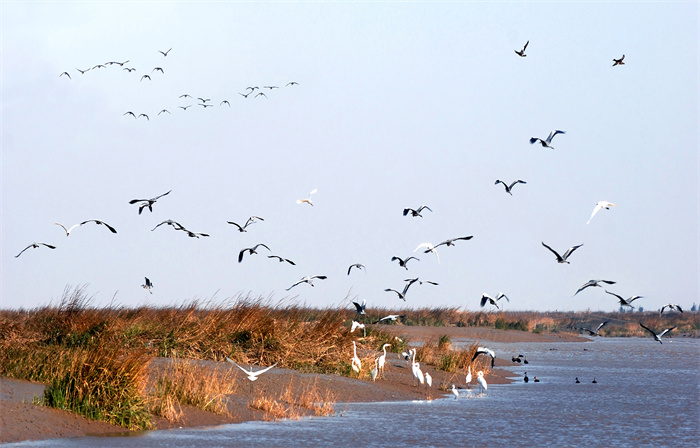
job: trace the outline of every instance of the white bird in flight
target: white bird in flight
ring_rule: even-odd
[[[669,308],[669,310],[674,310],[674,309],[680,312],[681,313],[683,313],[683,311],[681,307],[679,305],[675,304],[666,304],[668,305],[664,305],[661,309],[660,314],[664,314],[663,313],[666,308]]]
[[[565,134],[565,131],[557,130],[555,130],[550,132],[549,136],[544,140],[540,138],[533,137],[529,140],[532,145],[538,141],[541,143],[542,147],[554,149],[554,148],[551,144],[552,139],[558,134]]]
[[[356,263],[351,265],[350,265],[347,272],[347,275],[350,275],[351,269],[354,267],[358,269],[359,270],[365,269],[365,265],[364,265],[360,263]]]
[[[250,370],[245,369],[236,363],[230,358],[226,357],[226,360],[230,363],[235,365],[246,374],[248,379],[252,382],[257,380],[258,376],[268,371],[277,365],[279,363],[276,363],[268,367],[254,372],[251,365]]]
[[[594,208],[592,213],[589,219],[586,224],[590,223],[593,218],[598,212],[599,210],[604,209],[608,210],[612,207],[616,205],[615,204],[607,201],[599,201]]]
[[[403,216],[407,216],[410,213],[412,217],[422,217],[421,212],[426,209],[432,212],[431,208],[425,205],[422,205],[416,209],[408,208],[404,208],[403,212]]]
[[[151,295],[152,293],[151,289],[154,287],[151,281],[146,277],[145,278],[145,283],[142,285],[141,285],[144,289],[148,290]]]
[[[642,296],[636,296],[638,295],[633,296],[626,300],[619,295],[616,294],[609,291],[605,290],[605,292],[616,297],[618,299],[621,306],[626,306],[630,308],[635,308],[631,304],[633,301],[644,297]]]
[[[152,207],[155,202],[162,197],[169,194],[172,190],[150,199],[134,199],[128,202],[130,204],[134,204],[138,202],[142,202],[139,206],[139,215],[142,213],[143,209],[147,207],[152,213]]]
[[[652,334],[655,340],[662,344],[661,337],[662,337],[667,333],[671,331],[676,328],[676,326],[666,329],[659,333],[657,333],[645,326],[640,322],[640,326]]]
[[[313,206],[313,204],[311,200],[311,196],[317,192],[317,189],[313,189],[309,194],[309,197],[305,199],[298,199],[296,202],[299,204],[306,203],[312,206]]]
[[[500,309],[497,303],[500,299],[505,298],[509,303],[509,298],[504,294],[501,292],[499,292],[495,299],[486,293],[483,293],[480,303],[481,307],[484,307],[487,302],[491,304],[492,305],[496,306],[497,309]]]
[[[493,351],[485,347],[478,347],[471,361],[473,362],[478,356],[483,354],[491,357],[491,365],[492,369],[494,367],[496,355]]]
[[[285,290],[289,291],[294,287],[302,283],[307,283],[311,286],[313,287],[313,279],[320,279],[322,280],[327,278],[327,276],[320,275],[316,275],[312,276],[306,276],[304,277],[299,281],[294,284]]]
[[[580,287],[574,295],[576,295],[583,290],[589,287],[602,287],[599,283],[613,284],[617,283],[615,281],[601,280],[594,280],[592,279]]]
[[[94,219],[95,220],[87,220],[75,225],[71,226],[70,228],[66,228],[65,226],[59,223],[53,223],[63,228],[66,233],[66,236],[69,236],[71,231],[75,228],[83,225],[90,222],[94,222],[99,225],[103,225],[109,229],[112,233],[117,233],[116,229],[103,221]]]
[[[440,263],[439,256],[435,246],[431,243],[426,242],[419,245],[414,249],[414,253],[415,252],[422,248],[426,248],[427,249],[423,252],[426,253],[430,252],[434,253],[437,259],[438,263]]]
[[[599,336],[598,332],[610,321],[606,321],[602,323],[594,330],[589,329],[584,327],[580,328],[580,330],[586,331],[592,336]]]

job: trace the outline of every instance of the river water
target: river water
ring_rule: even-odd
[[[14,444],[9,446],[75,447],[192,447],[273,446],[277,447],[382,446],[398,447],[515,446],[541,447],[598,446],[634,447],[647,446],[700,447],[700,339],[667,339],[662,345],[649,338],[598,338],[588,343],[558,343],[486,344],[502,359],[523,353],[529,363],[508,367],[517,382],[507,385],[490,385],[482,396],[477,389],[462,391],[459,400],[446,393],[445,398],[429,401],[369,403],[342,405],[343,416],[274,422],[253,422],[202,429],[187,429],[148,432],[132,437],[93,437]],[[521,379],[526,371],[531,381],[527,384]],[[540,383],[532,382],[536,375]]]

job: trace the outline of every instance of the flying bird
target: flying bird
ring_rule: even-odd
[[[407,216],[410,213],[412,217],[422,217],[421,213],[422,211],[427,209],[427,210],[432,212],[431,208],[425,205],[422,205],[416,209],[408,208],[404,208],[403,212],[403,216]]]
[[[602,287],[599,283],[613,284],[617,283],[615,281],[601,280],[589,280],[589,281],[579,288],[577,291],[574,295],[576,295],[583,290],[589,287]]]
[[[478,347],[471,361],[473,362],[479,355],[487,355],[491,357],[491,366],[493,369],[494,365],[496,356],[494,352],[491,350],[485,347]]]
[[[652,334],[655,340],[662,344],[661,338],[667,333],[671,331],[676,328],[676,326],[666,329],[659,333],[657,333],[652,330],[644,325],[640,322],[640,326]]]
[[[407,270],[408,270],[407,263],[412,259],[419,261],[419,259],[415,257],[411,256],[408,257],[404,259],[399,258],[401,257],[393,256],[390,261],[398,261],[399,265]]]
[[[80,224],[76,224],[68,228],[62,224],[55,222],[54,224],[59,226],[63,228],[66,233],[67,238],[68,237],[73,229],[79,226],[80,226]]]
[[[247,252],[251,255],[253,254],[257,254],[257,248],[261,246],[269,250],[270,250],[269,247],[262,243],[258,243],[260,244],[257,244],[251,248],[247,248],[243,249],[239,252],[238,260],[239,264],[242,261],[244,253]]]
[[[542,245],[548,249],[553,253],[555,254],[558,263],[565,263],[569,264],[568,258],[575,250],[583,245],[584,244],[577,245],[570,248],[565,252],[563,256],[561,256],[555,251],[550,247],[543,242],[542,241]]]
[[[159,50],[156,51],[160,52],[164,57],[167,57],[168,53],[173,49],[171,47],[170,49],[164,52]]]
[[[679,305],[675,304],[666,304],[668,305],[664,305],[661,309],[660,314],[664,314],[663,313],[666,308],[669,308],[669,310],[674,310],[674,309],[680,312],[681,313],[683,313],[683,311],[681,307]]]
[[[406,284],[405,285],[402,292],[397,291],[393,289],[386,289],[383,291],[388,292],[395,292],[401,300],[406,300],[405,297],[410,286],[419,281],[419,278],[414,278],[412,279],[405,279]]]
[[[263,88],[264,88],[271,89],[269,90],[280,88],[277,86],[263,86]]]
[[[230,363],[235,365],[246,374],[247,378],[252,382],[256,381],[259,375],[261,375],[266,372],[275,367],[279,363],[276,363],[268,367],[254,372],[251,365],[250,370],[245,369],[236,363],[230,358],[226,357],[226,360]]]
[[[261,96],[265,97],[266,98],[267,98],[266,94],[263,92],[258,92],[260,93],[256,94],[254,98]]]
[[[148,290],[151,295],[152,293],[151,289],[154,287],[151,281],[146,277],[145,278],[145,283],[142,285],[141,285],[144,289]]]
[[[160,67],[155,67],[152,71],[152,72],[157,71],[162,72],[160,73],[164,73],[163,69]]]
[[[137,119],[141,117],[142,116],[143,116],[149,121],[150,121],[149,116],[147,114],[141,113],[143,114],[140,114],[136,117]]]
[[[299,85],[299,83],[294,81],[287,83],[286,86],[290,86]]]
[[[594,330],[589,329],[584,327],[580,328],[580,330],[586,331],[592,336],[599,336],[598,332],[607,324],[608,324],[609,321],[606,321],[598,325],[598,327]]]
[[[280,262],[286,262],[292,265],[295,265],[295,263],[291,260],[284,258],[280,256],[274,255],[269,255],[266,257],[276,259]]]
[[[136,117],[136,116],[132,111],[128,111],[124,113],[123,116],[126,115],[130,115],[134,117],[135,119]]]
[[[225,100],[223,100],[222,102],[221,100],[220,106],[223,106],[221,105],[226,104],[230,107],[231,107],[229,101]]]
[[[398,318],[402,318],[406,316],[404,315],[399,315],[393,314],[384,317],[374,322],[374,324],[378,324],[384,321],[388,321],[390,320],[395,322]]]
[[[505,188],[506,193],[507,193],[512,196],[512,192],[511,191],[514,186],[515,185],[519,183],[526,184],[526,182],[521,180],[518,180],[514,181],[509,185],[507,185],[504,181],[500,180],[495,180],[495,186],[499,183],[503,184]]]
[[[352,321],[351,328],[350,332],[353,333],[356,329],[360,328],[364,329],[365,328],[365,324],[357,322],[358,321]]]
[[[76,68],[77,72],[78,71],[82,74],[86,73],[88,71],[92,69],[90,68],[89,68],[85,70],[83,70]]]
[[[514,50],[516,54],[520,56],[521,57],[526,57],[525,51],[529,43],[529,39],[521,50],[519,52],[518,50]]]
[[[540,138],[533,137],[530,139],[530,143],[533,144],[538,141],[541,143],[542,147],[554,149],[554,148],[555,147],[551,146],[551,142],[554,136],[558,134],[565,134],[565,131],[557,130],[555,130],[550,132],[549,136],[544,140]]]
[[[81,226],[87,223],[92,222],[93,222],[99,225],[103,225],[111,232],[116,234],[117,233],[116,229],[103,221],[95,219],[91,219],[93,220],[88,220],[84,221],[79,224]]]
[[[169,114],[172,114],[166,109],[161,110],[158,114],[159,115],[166,112]]]
[[[473,236],[468,236],[464,237],[460,237],[449,239],[438,244],[433,247],[433,249],[428,249],[423,252],[427,253],[442,245],[448,246],[454,246],[454,242],[456,241],[463,240],[469,240],[473,238]]]
[[[588,224],[598,212],[600,210],[604,208],[604,209],[609,210],[611,206],[612,207],[616,205],[612,203],[607,201],[599,201],[594,208],[590,218],[589,219],[586,224]]]
[[[189,230],[185,228],[181,229],[178,229],[187,233],[188,236],[194,238],[207,237],[211,236],[209,234],[200,232],[194,232]]]
[[[626,300],[620,296],[616,294],[609,291],[605,290],[605,292],[616,297],[619,301],[620,306],[626,306],[631,308],[635,308],[631,304],[633,301],[644,297],[642,296],[636,296],[638,295],[633,296]]]
[[[200,97],[196,98],[202,102],[202,103],[206,103],[207,102],[212,100],[210,99],[205,99]]]
[[[58,76],[60,77],[64,75],[65,75],[70,79],[72,79],[69,73],[64,71],[65,72],[63,72]]]
[[[155,202],[162,197],[169,194],[172,190],[170,191],[150,199],[134,199],[128,202],[130,204],[134,204],[140,202],[139,209],[139,215],[142,213],[143,209],[147,207],[152,213],[152,207]]]
[[[500,309],[497,303],[500,299],[504,298],[508,301],[510,300],[509,299],[506,295],[501,292],[500,291],[495,299],[489,295],[485,293],[482,296],[480,303],[481,307],[484,307],[487,302],[491,304],[492,305],[496,306],[497,309]]]
[[[175,230],[185,230],[184,226],[172,220],[166,220],[155,226],[152,230],[153,231],[162,225],[168,225],[172,226]]]
[[[430,243],[426,242],[427,243],[422,243],[415,248],[414,251],[415,253],[418,249],[425,248],[427,249],[423,252],[425,253],[432,252],[436,255],[437,260],[440,264],[439,255],[436,249],[436,246],[434,246]]]
[[[613,67],[619,65],[625,65],[624,61],[625,57],[624,53],[620,59],[617,59],[613,58]]]
[[[263,221],[265,220],[261,217],[253,216],[250,217],[249,217],[245,224],[242,226],[234,222],[228,221],[226,222],[229,224],[236,226],[240,233],[241,232],[247,232],[247,227],[252,224],[258,221],[258,220]]]
[[[304,277],[299,281],[294,284],[285,290],[289,291],[294,287],[302,283],[307,283],[311,286],[313,287],[314,286],[313,281],[315,279],[319,279],[323,280],[327,278],[327,276],[320,275],[316,275],[312,276],[306,276]]]
[[[306,203],[312,206],[313,206],[313,204],[311,200],[311,195],[315,194],[317,191],[317,189],[313,189],[309,194],[309,197],[305,199],[298,199],[296,202],[299,204]]]
[[[23,249],[20,253],[15,256],[15,258],[17,258],[25,251],[30,248],[39,248],[41,244],[42,245],[49,248],[49,249],[53,249],[57,248],[55,246],[44,243],[39,242],[39,243],[36,242],[29,245]]]
[[[354,267],[358,269],[359,270],[365,269],[365,265],[364,265],[360,263],[356,263],[351,265],[350,265],[348,269],[347,275],[350,275],[351,269]]]
[[[194,98],[188,94],[183,94],[178,97],[180,98]]]
[[[180,108],[184,110],[188,110],[186,109],[192,106],[190,105],[186,106],[177,106]]]
[[[246,94],[245,94],[238,92],[239,94],[240,95],[247,99],[248,97],[252,92],[252,91],[250,92]]]
[[[137,70],[134,68],[133,68],[126,67],[122,69],[125,70],[129,72],[130,74],[133,71]]]
[[[199,103],[201,104],[197,104],[205,108],[206,109],[208,107],[213,107],[213,105],[209,105],[204,103]]]
[[[146,74],[142,76],[140,80],[141,82],[144,78],[149,80],[150,81],[151,79],[149,75]]]
[[[356,309],[356,313],[360,315],[365,315],[366,299],[363,299],[362,304],[360,304],[356,302],[352,302]]]

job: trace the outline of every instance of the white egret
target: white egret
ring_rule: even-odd
[[[429,390],[432,386],[432,379],[431,375],[427,372],[425,372],[425,379],[426,387],[426,391],[430,397],[430,390]]]
[[[351,333],[355,331],[357,328],[361,328],[363,329],[365,328],[365,324],[357,322],[358,321],[353,321],[351,327]]]
[[[486,381],[483,376],[483,371],[479,371],[477,374],[477,381],[481,387],[482,389],[482,393],[487,390],[488,386],[487,382]]]
[[[376,380],[378,373],[378,364],[377,366],[378,361],[375,357],[375,366],[371,371],[371,380],[374,382]]]
[[[356,308],[356,313],[360,315],[365,315],[366,313],[365,314],[366,299],[363,299],[361,304],[358,303],[353,301],[352,303]]]
[[[355,263],[355,264],[350,265],[347,272],[347,275],[350,275],[351,269],[354,267],[358,269],[359,270],[365,269],[365,267],[363,264],[359,263]]]
[[[311,195],[315,194],[317,191],[317,189],[313,189],[309,194],[309,197],[305,199],[298,199],[296,202],[299,204],[306,203],[312,206],[313,206],[313,204],[311,200]]]
[[[417,350],[413,350],[413,357],[412,364],[411,369],[412,367],[412,373],[415,379],[419,381],[421,385],[424,384],[425,378],[424,380],[424,375],[420,367],[419,363],[415,361],[415,357]]]
[[[459,397],[459,392],[453,383],[452,386],[451,391],[454,396],[455,399],[458,399]]]
[[[589,224],[593,218],[598,212],[599,210],[604,209],[608,210],[612,207],[616,205],[615,204],[607,201],[599,201],[594,208],[592,213],[589,219],[586,224]]]
[[[356,352],[356,345],[355,341],[351,341],[353,342],[353,357],[351,361],[351,366],[353,370],[359,374],[361,369],[361,361]]]
[[[429,242],[425,242],[418,245],[414,251],[415,252],[420,249],[422,248],[426,248],[425,252],[423,253],[433,252],[435,255],[437,259],[438,263],[440,263],[439,256],[435,246]]]
[[[302,283],[307,283],[311,286],[313,287],[314,286],[313,281],[313,279],[320,279],[322,280],[327,279],[327,276],[319,275],[316,275],[312,276],[306,276],[302,278],[302,279],[285,290],[289,291],[294,287]]]
[[[226,361],[237,366],[241,370],[245,373],[250,383],[252,393],[253,382],[257,380],[259,375],[261,375],[276,366],[279,363],[276,363],[268,367],[254,372],[251,365],[250,370],[245,369],[236,363],[230,358],[226,357]]]
[[[391,346],[392,345],[387,343],[382,346],[383,353],[378,359],[378,364],[379,370],[383,377],[386,360],[386,354],[387,356],[386,348]]]

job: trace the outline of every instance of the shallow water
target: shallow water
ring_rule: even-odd
[[[9,446],[80,447],[161,447],[298,446],[320,447],[335,446],[557,446],[697,446],[700,433],[700,339],[669,339],[661,345],[648,338],[597,338],[591,343],[558,343],[484,344],[496,351],[498,357],[507,359],[522,353],[530,364],[509,367],[518,381],[509,385],[491,385],[482,397],[477,390],[463,392],[457,401],[451,395],[431,401],[349,404],[343,416],[276,422],[253,422],[202,429],[188,429],[148,432],[135,437],[94,437],[15,444]],[[521,379],[526,371],[531,381],[526,385]],[[535,375],[540,379],[539,383],[531,382]],[[575,385],[574,377],[582,381]]]

